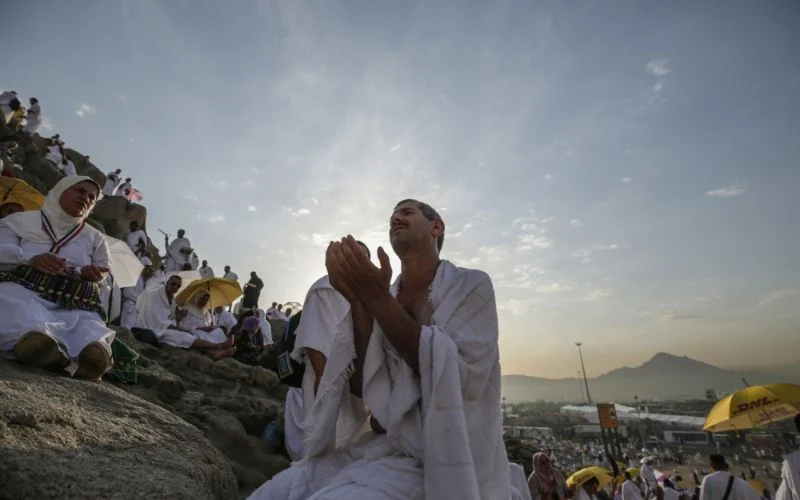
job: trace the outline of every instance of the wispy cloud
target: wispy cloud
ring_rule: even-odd
[[[216,223],[221,222],[225,220],[224,216],[220,214],[217,214],[210,216],[207,218],[208,222],[212,223]]]
[[[620,182],[625,183],[629,183],[633,180],[629,177],[622,177],[620,180]]]
[[[570,222],[570,226],[573,227],[582,227],[583,225],[583,223],[578,219],[572,219]]]
[[[614,294],[610,289],[597,289],[592,291],[580,299],[582,300],[591,302],[600,301],[610,297]]]
[[[293,210],[290,214],[296,217],[303,216],[311,214],[311,210],[310,210],[306,208],[300,208],[296,210]]]
[[[711,190],[706,192],[706,196],[719,198],[723,198],[734,197],[745,193],[747,186],[743,184],[734,184],[729,186],[728,186]]]
[[[800,290],[788,289],[786,290],[780,290],[769,293],[760,300],[758,301],[757,306],[762,307],[767,306],[780,301],[794,299],[794,301],[800,303]]]
[[[668,67],[669,60],[664,58],[665,59],[658,59],[649,61],[646,65],[646,68],[648,72],[657,77],[662,77],[668,75],[673,71]]]
[[[96,108],[90,105],[85,103],[81,103],[75,112],[76,115],[82,118],[87,115],[96,113]]]
[[[251,212],[255,212],[257,211],[256,207],[252,205],[248,205],[247,208],[248,211]]]

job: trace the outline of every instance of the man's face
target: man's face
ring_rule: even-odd
[[[207,261],[203,260],[202,263],[202,267],[206,267],[207,265]]]
[[[393,212],[390,221],[390,242],[396,253],[421,244],[426,245],[431,244],[431,239],[434,234],[434,226],[436,221],[431,221],[426,218],[414,202],[406,202],[397,206]]]
[[[12,214],[15,213],[24,211],[24,208],[20,204],[12,202],[3,204],[0,208],[0,219]]]
[[[185,235],[185,231],[181,230],[179,230],[177,234],[179,238],[180,237],[183,237]]]
[[[63,192],[59,200],[60,205],[66,213],[73,217],[83,217],[91,211],[97,199],[98,193],[97,187],[91,182],[85,181],[74,185]]]
[[[167,282],[165,287],[167,291],[171,294],[177,293],[180,289],[182,285],[182,279],[176,276],[172,276],[174,277],[169,278]]]
[[[230,266],[225,266],[224,270],[226,273],[230,272]]]

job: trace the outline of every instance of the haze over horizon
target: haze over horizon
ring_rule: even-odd
[[[240,1],[235,6],[203,0],[37,2],[14,0],[8,3],[0,88],[39,98],[47,121],[41,135],[61,134],[68,146],[88,155],[104,173],[119,167],[144,194],[150,238],[163,250],[159,227],[173,234],[183,227],[198,252],[219,274],[227,263],[243,278],[253,269],[266,281],[262,301],[302,301],[308,286],[324,272],[323,249],[329,240],[350,233],[374,248],[388,244],[388,217],[396,200],[420,198],[442,211],[447,227],[443,256],[460,265],[485,269],[494,280],[499,308],[503,373],[573,378],[580,368],[574,341],[581,341],[590,378],[624,365],[637,366],[662,350],[724,367],[794,363],[800,323],[800,234],[797,230],[800,142],[799,4],[788,0],[764,3],[735,0],[697,3],[472,1],[348,2]]]

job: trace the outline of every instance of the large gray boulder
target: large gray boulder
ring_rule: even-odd
[[[0,359],[0,499],[81,499],[92,498],[115,499],[193,499],[234,498],[237,494],[237,481],[226,458],[199,430],[171,413],[109,384],[76,380],[20,365]]]

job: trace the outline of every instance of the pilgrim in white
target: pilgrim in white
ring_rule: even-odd
[[[84,222],[100,194],[100,187],[89,177],[72,176],[60,180],[47,195],[41,210],[14,213],[0,221],[0,318],[0,352],[12,355],[24,363],[55,370],[65,370],[72,375],[95,379],[100,378],[111,366],[111,343],[116,333],[105,325],[105,313],[100,302],[100,288],[107,274],[109,265],[109,251],[104,235]]]

